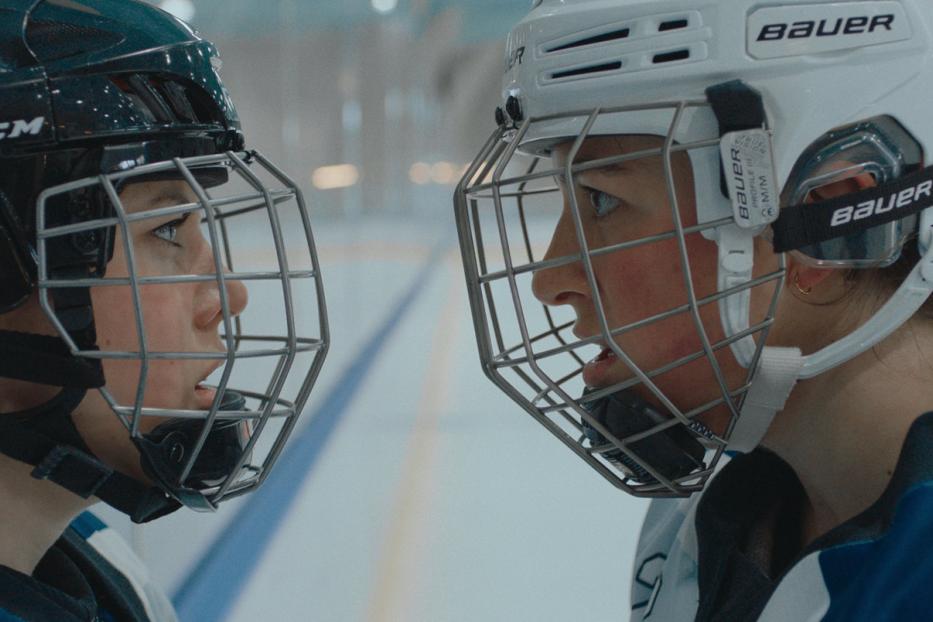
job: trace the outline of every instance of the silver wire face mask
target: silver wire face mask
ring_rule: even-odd
[[[687,249],[702,240],[716,252],[712,240],[735,224],[731,212],[714,212],[698,191],[696,224],[685,224],[673,162],[689,155],[697,189],[704,184],[720,193],[720,137],[713,126],[706,134],[686,129],[702,114],[710,116],[706,100],[591,110],[526,119],[514,127],[497,129],[469,168],[455,193],[455,211],[468,289],[482,365],[490,379],[566,445],[614,485],[636,496],[684,496],[701,489],[721,458],[741,410],[773,318],[784,275],[783,259],[775,270],[743,280],[713,279],[712,291],[698,291],[690,275],[717,267],[698,265]],[[649,207],[670,213],[670,228],[639,237],[598,241],[587,233],[588,210],[581,178],[639,160],[657,162],[667,201]],[[619,311],[626,303],[607,298],[605,262],[659,244],[670,244],[680,272],[678,304],[637,317]],[[558,300],[543,306],[532,293],[532,279],[551,270],[577,270],[585,284],[581,290],[595,333],[577,337],[571,330],[580,319]],[[624,120],[641,115],[666,119],[656,134],[658,147],[581,159],[589,137],[619,135],[604,128],[626,127]],[[679,318],[690,322],[695,351],[647,365],[644,346],[630,348],[640,331],[650,331]],[[760,288],[766,311],[747,324],[723,322],[723,334],[714,339],[709,333],[710,315]],[[625,369],[622,378],[588,388],[583,378],[587,360],[600,351],[599,357],[614,356],[616,370]],[[706,397],[702,387],[662,387],[665,375],[702,364],[717,394]],[[560,256],[544,256],[559,219],[569,220],[575,249]],[[733,364],[730,382],[721,364],[732,357],[730,350],[743,341],[751,353],[744,370]],[[556,167],[546,159],[549,150],[561,142],[567,150],[564,164]],[[704,421],[704,415],[716,410],[721,414],[715,430]],[[658,294],[647,288],[627,294],[648,299]],[[676,283],[657,283],[673,289]]]
[[[186,506],[201,510],[213,510],[220,501],[248,492],[264,482],[306,404],[327,352],[329,336],[322,281],[307,208],[299,188],[279,169],[255,151],[172,159],[45,189],[37,202],[38,280],[42,308],[76,357],[103,362],[106,384],[98,393],[125,426],[140,452],[142,469],[153,482]],[[98,348],[83,348],[66,327],[83,323],[67,317],[69,297],[89,290],[94,306]],[[108,311],[99,307],[101,300],[126,302],[132,345],[116,343],[100,320]],[[120,194],[148,181],[152,202],[131,208]],[[70,273],[60,265],[74,265],[86,251],[91,269]],[[129,388],[118,380],[133,374],[139,382]],[[110,261],[121,255],[125,275]],[[184,338],[196,323],[195,337]]]

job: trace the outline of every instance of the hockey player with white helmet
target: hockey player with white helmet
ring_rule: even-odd
[[[250,492],[266,479],[304,407],[327,351],[328,329],[321,280],[307,210],[298,188],[283,172],[246,145],[237,114],[218,73],[217,50],[181,20],[137,0],[0,0],[0,619],[22,621],[175,620],[168,598],[149,582],[146,570],[114,533],[84,510],[100,499],[140,523],[156,519],[183,507],[212,512],[224,500]]]
[[[927,105],[933,95],[933,8],[924,0],[836,1],[539,0],[509,35],[498,126],[457,187],[455,210],[481,360],[489,378],[611,483],[634,495],[654,497],[641,532],[631,590],[632,620],[927,620],[933,567],[924,545],[933,537],[933,405],[933,302],[933,122]]]

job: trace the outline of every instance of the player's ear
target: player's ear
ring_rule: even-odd
[[[804,203],[810,203],[828,200],[864,190],[870,188],[875,187],[877,183],[873,175],[866,172],[862,172],[849,177],[828,183],[817,187],[810,191]]]
[[[861,172],[817,187],[810,191],[804,202],[809,204],[833,199],[874,187],[878,184],[872,174],[865,172]],[[792,285],[796,286],[801,292],[809,292],[836,271],[811,266],[795,261],[791,258],[789,264],[788,274]],[[840,171],[855,167],[855,164],[842,162],[838,164]]]

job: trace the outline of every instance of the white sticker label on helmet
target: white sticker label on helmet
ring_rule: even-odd
[[[911,38],[912,31],[901,3],[893,0],[880,1],[794,5],[764,8],[751,13],[748,20],[748,52],[753,58],[766,59],[807,55],[858,48],[904,40]]]
[[[739,227],[750,229],[773,223],[777,218],[779,209],[778,185],[772,150],[771,135],[767,130],[756,129],[740,131],[727,134],[722,138],[720,145],[726,183],[733,206],[735,220]]]

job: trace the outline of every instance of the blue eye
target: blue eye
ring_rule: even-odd
[[[178,246],[176,240],[179,226],[186,220],[182,218],[164,224],[152,230],[151,233],[157,238],[170,244]]]
[[[591,188],[587,188],[589,200],[595,211],[598,218],[604,217],[616,209],[621,203],[620,199],[601,191]]]

